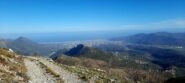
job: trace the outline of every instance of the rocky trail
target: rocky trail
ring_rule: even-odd
[[[76,74],[72,73],[69,72],[65,70],[60,66],[56,64],[52,61],[45,58],[31,57],[26,57],[24,61],[24,63],[27,69],[27,74],[29,77],[30,78],[29,83],[88,83],[80,79],[79,78]]]
[[[45,70],[41,68],[40,64],[38,62],[29,60],[30,59],[26,59],[24,60],[25,64],[25,67],[26,65],[28,72],[27,70],[27,74],[29,77],[30,78],[29,83],[55,83],[56,81],[56,79],[51,75],[47,73],[46,72]]]

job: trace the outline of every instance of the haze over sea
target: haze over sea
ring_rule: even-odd
[[[0,0],[0,38],[9,38],[14,39],[20,36],[23,36],[34,40],[40,42],[56,42],[65,41],[93,39],[105,39],[120,36],[125,36],[138,33],[161,32],[165,31],[172,32],[181,32],[185,31],[185,0]]]

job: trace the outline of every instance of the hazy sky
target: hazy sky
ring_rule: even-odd
[[[132,30],[159,29],[166,28],[164,29],[173,28],[185,28],[185,0],[0,0],[0,33],[14,33],[49,32],[63,32],[92,31],[96,31],[127,30]]]

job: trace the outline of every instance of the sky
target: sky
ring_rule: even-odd
[[[18,36],[28,34],[28,33],[32,35],[37,33],[74,33],[79,35],[79,37],[82,32],[86,32],[83,35],[89,32],[92,32],[91,36],[92,35],[97,32],[106,34],[102,35],[102,38],[106,35],[111,33],[117,36],[121,34],[120,30],[125,33],[132,32],[139,32],[162,31],[185,31],[185,0],[0,0],[0,32],[1,36],[7,36],[11,37],[15,36],[14,34],[20,34],[16,36]]]

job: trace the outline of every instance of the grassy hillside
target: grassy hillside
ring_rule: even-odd
[[[147,70],[139,69],[128,67],[122,67],[124,68],[117,67],[113,67],[111,66],[117,63],[112,64],[108,62],[101,60],[94,59],[90,58],[78,57],[62,56],[55,60],[57,63],[62,64],[62,67],[74,73],[75,73],[85,80],[95,79],[93,77],[99,78],[95,80],[97,81],[95,82],[100,83],[106,83],[111,81],[118,83],[134,83],[138,82],[145,83],[161,83],[171,77],[171,74],[166,72],[159,71],[154,69]]]
[[[162,48],[150,46],[134,45],[129,45],[128,47],[132,49],[137,50],[139,51],[148,53],[152,59],[149,60],[154,64],[156,64],[162,67],[164,71],[165,70],[168,70],[172,68],[174,66],[175,66],[176,74],[177,78],[179,76],[184,76],[183,72],[184,74],[185,72],[185,56],[184,52],[185,50],[182,48],[176,49],[178,48]]]
[[[101,60],[108,61],[113,57],[115,57],[110,53],[106,52],[93,48],[85,46],[81,44],[79,45],[78,45],[75,47],[64,53],[65,55],[77,57],[83,57],[95,59]]]
[[[173,77],[172,76],[171,72],[166,72],[162,71],[162,69],[159,65],[153,64],[151,60],[153,59],[150,54],[149,54],[146,52],[137,51],[133,50],[127,51],[114,52],[112,51],[111,53],[98,49],[85,46],[81,45],[79,45],[66,52],[63,52],[66,54],[61,54],[55,61],[61,64],[77,67],[83,67],[92,69],[95,68],[103,70],[105,72],[106,76],[111,77],[117,79],[122,79],[127,82],[134,82],[139,81],[145,83],[149,82],[152,83],[161,83],[171,77]],[[72,69],[71,71],[73,72],[80,73],[81,70]],[[91,77],[91,73],[89,77],[89,72],[87,73],[85,73],[85,77],[87,78]],[[81,75],[84,76],[84,74]]]
[[[29,78],[26,76],[26,72],[27,70],[24,65],[23,62],[23,57],[19,56],[18,57],[15,53],[11,52],[7,49],[0,49],[0,76],[1,80],[0,78],[0,83],[18,83],[25,82],[25,83],[27,82]]]

